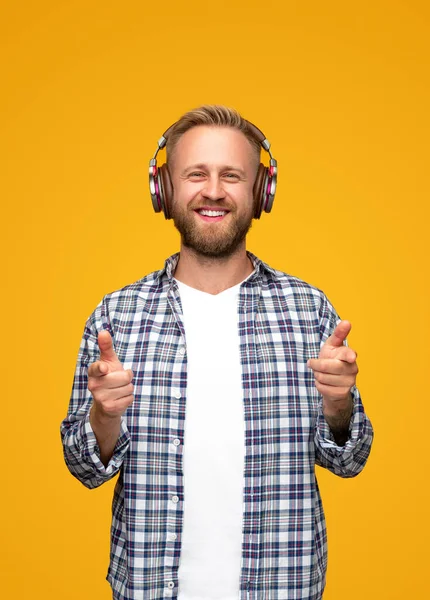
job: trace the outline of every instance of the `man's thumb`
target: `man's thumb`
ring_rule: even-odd
[[[98,343],[100,351],[100,360],[109,362],[118,361],[117,356],[113,347],[113,343],[112,338],[109,332],[105,330],[99,332],[98,337]]]
[[[345,320],[341,320],[337,325],[334,331],[330,337],[326,340],[325,345],[334,347],[338,347],[342,346],[344,341],[348,335],[352,327],[350,322]]]

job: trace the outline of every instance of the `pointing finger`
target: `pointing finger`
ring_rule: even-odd
[[[88,371],[88,376],[91,377],[100,377],[105,375],[109,372],[109,368],[107,364],[102,361],[96,361],[89,366]]]
[[[347,346],[343,345],[339,347],[331,347],[331,351],[330,355],[320,355],[319,359],[320,358],[329,359],[333,359],[341,361],[350,363],[354,363],[357,358],[357,354],[354,350]]]
[[[122,387],[132,382],[133,378],[133,372],[129,369],[127,370],[109,372],[104,378],[103,381],[103,387],[106,389],[113,389]]]
[[[356,352],[351,349],[347,349],[347,351],[345,354],[345,356],[339,359],[352,364],[355,362],[357,358],[357,356]]]
[[[347,361],[339,359],[326,359],[309,359],[307,362],[307,366],[315,372],[335,374],[341,375],[347,373],[358,373],[358,367],[354,360],[351,364]]]

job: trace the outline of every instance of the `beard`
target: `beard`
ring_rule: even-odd
[[[182,208],[173,200],[171,208],[171,215],[175,226],[181,235],[182,245],[207,258],[226,258],[234,254],[244,240],[252,224],[253,212],[237,217],[237,212],[235,208],[224,205],[222,207],[214,206],[214,210],[228,209],[229,213],[223,218],[229,220],[228,224],[221,222],[210,224],[200,224],[194,212],[200,206],[190,206]]]

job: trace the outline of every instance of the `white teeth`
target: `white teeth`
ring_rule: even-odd
[[[224,215],[226,211],[222,211],[206,210],[200,210],[199,213],[200,214],[204,216],[214,217],[219,216],[224,216]]]

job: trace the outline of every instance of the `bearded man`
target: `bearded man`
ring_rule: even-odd
[[[104,297],[87,321],[79,353],[69,410],[61,428],[65,459],[71,473],[89,488],[96,488],[119,473],[114,494],[109,574],[114,600],[320,600],[324,591],[327,560],[326,526],[314,466],[321,465],[341,477],[354,477],[365,467],[374,434],[356,386],[356,353],[345,343],[352,324],[341,320],[322,291],[289,274],[273,269],[246,249],[246,236],[253,220],[272,208],[278,166],[272,156],[269,169],[259,162],[262,148],[270,153],[270,145],[261,131],[229,107],[210,105],[186,113],[161,139],[160,148],[167,144],[167,164],[157,168],[155,155],[150,164],[153,207],[172,219],[181,236],[180,252],[167,259],[164,268]]]

